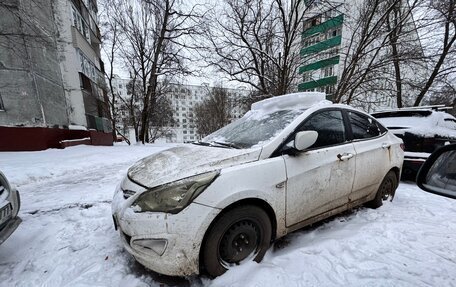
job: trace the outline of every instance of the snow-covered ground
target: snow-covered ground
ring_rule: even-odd
[[[234,268],[215,280],[197,277],[187,278],[172,278],[158,275],[143,268],[122,248],[119,237],[113,227],[110,208],[110,203],[114,189],[131,164],[143,157],[168,147],[152,145],[148,146],[125,146],[103,147],[79,146],[61,150],[49,150],[40,152],[0,153],[0,169],[21,192],[22,200],[21,216],[23,221],[17,230],[0,248],[0,286],[151,286],[176,285],[255,286],[456,286],[456,201],[423,192],[412,184],[401,183],[394,201],[376,210],[361,208],[334,218],[325,222],[289,235],[275,244],[268,252],[263,262],[259,264],[252,262]]]

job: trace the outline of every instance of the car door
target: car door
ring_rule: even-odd
[[[353,190],[350,196],[350,201],[355,201],[376,192],[379,185],[391,166],[391,145],[386,134],[387,130],[380,125],[375,119],[367,115],[353,111],[347,111],[352,133],[354,148],[356,152],[356,158],[355,179],[353,185]]]
[[[318,132],[317,142],[307,150],[294,156],[288,155],[283,156],[285,163],[287,175],[286,198],[286,225],[289,227],[302,221],[346,204],[352,187],[355,170],[355,163],[354,159],[355,151],[352,143],[348,141],[346,129],[341,109],[326,109],[317,112],[308,117],[296,131],[313,130]]]

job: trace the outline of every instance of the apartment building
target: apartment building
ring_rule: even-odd
[[[357,15],[361,12],[360,8],[365,2],[361,0],[350,1],[336,0],[329,1],[317,0],[305,0],[306,9],[301,41],[301,64],[299,70],[301,81],[298,86],[298,91],[318,91],[327,93],[327,99],[332,100],[344,68],[347,53],[353,43],[352,39],[358,35],[353,30],[358,20]],[[366,87],[362,100],[365,104],[359,106],[367,111],[385,108],[396,107],[394,79],[394,68],[392,64],[382,68],[383,74],[375,79],[370,79],[370,86],[376,86],[370,90]],[[413,81],[419,77],[425,77],[425,68],[420,64],[410,62],[402,65],[401,75],[403,80],[402,91],[405,97],[414,93],[416,88]],[[406,45],[414,45],[421,48],[420,42],[412,16],[406,21],[408,32],[401,41]],[[408,1],[403,1],[401,9],[408,8]],[[374,40],[371,45],[376,46],[382,45],[379,41]],[[377,57],[381,58],[388,49],[383,49]],[[364,60],[368,62],[369,54]],[[376,49],[372,49],[372,55]]]
[[[212,87],[207,84],[199,85],[189,85],[174,83],[170,83],[165,96],[169,99],[173,113],[172,115],[175,125],[167,127],[167,136],[159,139],[157,141],[166,142],[179,143],[190,142],[199,140],[203,137],[198,133],[195,122],[195,106],[203,102],[210,94]],[[130,140],[132,140],[132,127],[128,127],[129,119],[128,111],[122,106],[123,100],[129,101],[130,95],[128,94],[127,85],[131,79],[124,79],[116,75],[113,79],[112,83],[114,92],[124,99],[117,101],[118,114],[117,123],[118,130],[123,132],[124,135],[130,135]],[[230,95],[229,101],[231,110],[231,121],[242,117],[248,109],[244,104],[244,99],[251,94],[249,90],[242,88],[238,89],[230,88],[225,88],[226,92]],[[141,106],[140,102],[137,106]]]
[[[202,137],[196,129],[194,107],[198,104],[202,103],[206,97],[208,97],[212,87],[206,84],[204,85],[190,85],[172,84],[170,88],[170,94],[171,104],[173,108],[173,117],[176,123],[175,127],[171,127],[170,134],[166,139],[167,142],[193,142],[201,139]],[[225,89],[230,96],[229,102],[230,102],[232,116],[231,121],[239,118],[243,116],[249,107],[245,107],[242,103],[242,99],[249,95],[249,90],[245,89],[241,89],[225,88]]]
[[[105,86],[103,74],[104,68],[100,56],[101,37],[97,22],[97,0],[31,0],[27,1],[9,0],[0,2],[0,68],[0,150],[35,150],[64,147],[70,140],[74,144],[83,139],[85,144],[112,144],[112,140]]]

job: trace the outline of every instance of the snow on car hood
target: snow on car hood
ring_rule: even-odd
[[[134,164],[128,171],[128,177],[133,181],[145,187],[150,188],[199,174],[211,171],[258,160],[261,152],[261,148],[255,149],[233,149],[192,145],[185,145],[172,148],[147,157]]]

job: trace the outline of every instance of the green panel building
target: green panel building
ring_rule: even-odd
[[[298,86],[298,91],[314,91],[325,92],[330,101],[337,85],[338,78],[337,73],[340,60],[340,49],[342,41],[342,32],[344,21],[344,14],[339,11],[340,6],[334,6],[325,11],[319,11],[304,21],[301,42],[301,48],[300,52],[301,58],[301,65],[299,69],[299,73],[301,77],[301,82]]]

